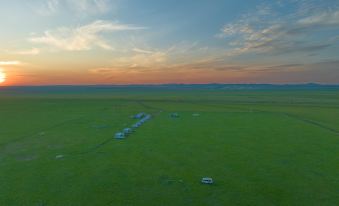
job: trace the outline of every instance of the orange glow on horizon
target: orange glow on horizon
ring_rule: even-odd
[[[45,71],[35,71],[35,73],[28,73],[13,71],[9,74],[12,77],[5,82],[6,86],[45,85],[77,85],[100,84],[118,84],[158,84],[181,83],[185,83],[189,84],[194,83],[237,83],[243,81],[247,74],[225,71],[215,71],[187,69],[184,70],[180,69],[172,69],[168,71],[160,69],[152,69],[145,71],[136,69],[134,70],[129,70],[125,68],[121,68],[119,69],[115,69],[99,70],[99,72],[90,70],[77,70],[59,71],[55,70]]]
[[[52,68],[48,69],[42,68],[33,68],[23,69],[22,67],[0,68],[0,86],[20,86],[59,85],[122,85],[145,84],[169,84],[173,83],[182,84],[197,84],[220,83],[238,84],[243,83],[301,83],[315,81],[315,79],[306,79],[304,74],[300,71],[293,72],[293,76],[287,73],[281,73],[273,71],[261,71],[259,66],[252,69],[244,70],[224,69],[198,68],[188,66],[186,67],[180,67],[176,66],[164,68],[127,68],[123,67],[99,68],[92,69],[86,68],[61,69],[57,68]],[[330,82],[323,80],[324,83],[336,83],[336,79]]]

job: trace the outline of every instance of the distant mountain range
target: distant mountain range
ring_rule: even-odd
[[[6,86],[0,87],[0,92],[53,92],[103,92],[112,90],[112,91],[128,89],[165,90],[192,90],[196,89],[209,90],[339,90],[339,85],[333,85],[310,83],[306,84],[173,84],[151,85],[64,85],[42,86]]]

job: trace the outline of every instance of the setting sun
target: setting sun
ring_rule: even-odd
[[[3,70],[0,69],[0,83],[1,83],[5,82],[6,78],[6,75]]]

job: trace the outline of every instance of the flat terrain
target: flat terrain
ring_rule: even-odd
[[[339,205],[339,90],[305,91],[270,91],[178,90],[116,89],[102,92],[27,92],[19,94],[4,92],[0,93],[0,205],[17,206],[77,206],[160,205],[307,205]],[[115,140],[113,134],[137,122],[130,116],[139,112],[146,112],[152,114],[153,118],[125,140]],[[205,176],[214,178],[215,185],[202,185],[199,180]],[[178,112],[180,118],[170,118],[171,112]]]

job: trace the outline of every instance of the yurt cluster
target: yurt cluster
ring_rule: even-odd
[[[129,128],[124,128],[121,132],[117,132],[115,135],[115,138],[118,139],[123,139],[128,136],[135,131],[137,131],[135,130],[144,124],[144,123],[151,119],[151,115],[143,112],[142,112],[133,116],[134,119],[138,119],[138,121]]]

